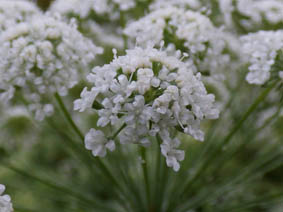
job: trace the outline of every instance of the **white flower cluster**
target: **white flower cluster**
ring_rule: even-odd
[[[180,143],[177,138],[173,138],[173,134],[177,129],[201,141],[204,139],[204,135],[200,128],[200,122],[205,119],[214,119],[218,117],[219,111],[214,108],[214,95],[208,94],[201,80],[201,74],[194,75],[193,68],[182,62],[176,56],[168,56],[166,52],[149,47],[143,48],[137,47],[131,50],[127,50],[127,55],[119,57],[115,56],[114,60],[109,64],[99,67],[95,67],[92,72],[87,78],[89,82],[94,86],[90,89],[84,88],[81,94],[81,98],[74,102],[74,109],[82,112],[88,108],[92,108],[96,109],[99,116],[97,126],[105,129],[113,128],[118,129],[117,132],[108,137],[100,130],[91,129],[85,138],[85,142],[86,148],[91,150],[95,156],[106,156],[106,149],[112,151],[116,148],[114,140],[118,136],[121,144],[138,144],[144,146],[150,145],[149,136],[156,136],[157,134],[162,138],[161,151],[166,158],[168,166],[172,167],[176,172],[179,168],[179,161],[184,160],[184,152],[177,149]]]
[[[251,33],[245,36],[240,37],[243,44],[242,48],[250,64],[249,68],[249,72],[246,78],[247,81],[252,84],[256,84],[260,85],[265,83],[270,77],[271,66],[275,63],[276,55],[277,57],[278,50],[283,49],[283,30],[278,30],[276,31],[260,31],[256,33]],[[279,71],[279,77],[283,78],[281,73]]]
[[[136,39],[136,42],[141,45],[146,45],[149,43],[157,46],[163,39],[166,46],[174,45],[176,49],[189,54],[193,59],[196,65],[200,71],[212,73],[219,72],[225,69],[231,62],[231,57],[229,51],[234,52],[233,48],[238,39],[234,39],[232,35],[225,33],[220,29],[214,27],[209,18],[208,18],[200,13],[171,6],[155,10],[139,20],[129,24],[124,31],[125,34],[131,38]]]
[[[69,88],[72,88],[81,79],[80,75],[87,69],[97,54],[102,53],[102,49],[96,46],[77,31],[76,25],[73,23],[68,24],[61,21],[59,17],[52,17],[47,14],[39,16],[31,21],[18,24],[8,29],[0,34],[0,97],[1,101],[7,101],[13,98],[15,91],[20,88],[24,99],[28,102],[30,102],[29,109],[34,112],[36,119],[41,120],[53,113],[53,106],[42,97],[46,94],[53,94],[57,92],[62,96],[66,95]]]
[[[8,195],[3,195],[3,194],[5,190],[5,186],[1,184],[0,185],[0,212],[13,212],[13,209],[10,196]]]
[[[21,22],[30,20],[36,15],[40,14],[40,10],[36,7],[36,5],[30,2],[23,0],[0,0],[0,33],[10,27],[12,27],[17,24]]]
[[[58,12],[63,15],[74,14],[78,16],[83,19],[86,18],[93,13],[103,16],[107,15],[111,19],[118,19],[120,15],[120,11],[126,11],[136,6],[135,0],[84,0],[83,4],[81,0],[56,0],[51,6],[50,11],[57,12]]]
[[[219,0],[220,9],[224,16],[223,20],[224,20],[225,24],[228,28],[235,27],[233,17],[233,13],[237,12],[244,17],[241,19],[237,18],[237,20],[246,30],[250,30],[254,28],[260,28],[264,22],[275,25],[278,24],[283,23],[283,0],[235,0],[237,1],[229,0]]]

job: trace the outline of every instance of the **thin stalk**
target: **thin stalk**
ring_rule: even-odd
[[[90,161],[94,161],[95,163],[106,177],[116,186],[123,195],[125,198],[127,195],[123,188],[114,176],[109,170],[109,169],[103,162],[100,158],[90,156],[89,154],[86,154]],[[83,134],[77,126],[73,120],[70,114],[64,104],[60,96],[56,93],[55,96],[55,98],[66,119],[74,131],[80,138],[82,142],[83,146],[84,144],[84,138]],[[121,131],[125,126],[123,125],[119,130]],[[113,134],[115,135],[117,133]],[[114,136],[116,137],[118,135]]]
[[[211,155],[207,158],[206,163],[202,163],[202,164],[199,168],[196,173],[190,180],[183,188],[180,196],[183,196],[186,191],[189,190],[190,186],[194,183],[194,179],[196,179],[201,175],[202,171],[206,169],[208,166],[213,160],[213,158],[219,154],[219,150],[220,150],[222,146],[226,145],[233,137],[238,131],[242,126],[244,123],[256,109],[268,95],[271,91],[277,85],[278,81],[275,81],[260,94],[254,102],[248,109],[238,123],[232,129],[228,135],[224,138],[222,142],[219,143],[218,148],[217,147],[215,151],[213,151]],[[171,209],[176,207],[176,203],[175,203],[172,208]]]
[[[156,174],[155,189],[155,198],[154,202],[156,205],[156,210],[159,211],[161,210],[161,199],[160,194],[161,186],[160,181],[161,183],[161,161],[162,157],[160,148],[161,142],[161,138],[160,140],[159,136],[156,136],[157,144],[156,165],[155,171],[156,170],[155,176]]]
[[[194,157],[190,163],[191,165],[195,166],[201,160],[206,157],[207,153],[207,151],[211,149],[211,147],[213,144],[211,141],[213,137],[217,130],[217,128],[221,122],[221,121],[223,118],[223,116],[220,116],[220,118],[214,121],[213,125],[209,130],[206,135],[205,141],[203,146],[199,153]],[[232,89],[230,97],[228,101],[225,105],[221,113],[221,114],[225,114],[233,103],[235,99],[234,96],[239,89],[241,88],[242,84],[244,81],[245,76],[243,75],[240,80],[240,83],[235,87],[237,88]],[[185,189],[185,187],[181,187],[184,189],[180,189],[180,184],[178,184],[174,187],[179,189],[173,191],[175,196],[177,195],[177,196],[183,193]],[[195,173],[188,177],[189,178],[185,181],[185,185],[187,185],[190,181],[191,183],[191,179],[195,178]],[[172,201],[172,207],[178,200],[178,198],[170,200]],[[196,167],[197,170],[200,167]]]
[[[63,133],[60,129],[62,128],[56,126],[52,119],[48,119],[46,120],[50,128],[61,137],[63,142],[67,144],[67,145],[76,155],[83,164],[87,165],[87,166],[92,173],[93,174],[95,175],[96,173],[92,162],[87,155],[88,153],[76,142],[72,139],[64,132]]]
[[[73,120],[70,114],[64,104],[63,101],[58,93],[55,93],[55,98],[57,102],[65,117],[70,125],[80,138],[83,142],[84,140],[84,136],[83,134],[77,126]]]
[[[137,210],[135,209],[140,207],[141,211],[145,211],[147,209],[143,208],[144,204],[142,203],[141,202],[142,196],[141,198],[141,193],[134,181],[131,174],[129,174],[129,169],[128,165],[130,165],[127,163],[129,155],[127,154],[128,157],[127,158],[121,149],[121,146],[118,142],[117,144],[117,152],[118,156],[119,157],[115,158],[115,161],[119,160],[121,163],[118,163],[116,169],[117,167],[117,172],[119,172],[124,182],[123,184],[126,186],[127,186],[128,191],[132,194],[133,201],[137,207],[133,208],[133,210]],[[141,205],[143,206],[138,206]]]
[[[144,147],[140,147],[140,151],[141,157],[143,161],[142,162],[142,167],[144,180],[145,184],[146,196],[148,208],[148,211],[151,211],[150,195],[150,191],[148,175],[148,167],[146,155],[146,149]]]
[[[14,211],[19,212],[44,212],[42,210],[38,211],[40,210],[29,209],[16,206],[13,206]]]
[[[218,211],[225,212],[236,211],[241,211],[245,209],[256,207],[260,205],[264,206],[265,205],[274,205],[275,202],[282,202],[283,194],[283,193],[280,193],[272,195],[268,196],[265,196],[253,201],[241,203],[240,205],[234,206],[225,209],[221,209]]]
[[[212,196],[209,194],[214,193],[214,196],[221,195],[225,195],[225,192],[230,192],[232,187],[236,185],[250,182],[255,179],[260,177],[264,174],[276,168],[282,164],[283,159],[282,155],[282,151],[276,147],[276,145],[270,148],[263,146],[262,149],[267,150],[262,153],[258,153],[257,157],[253,160],[244,168],[235,172],[234,174],[232,173],[233,178],[229,177],[225,179],[220,178],[219,181],[213,181],[204,189],[198,191],[196,196],[191,200],[184,204],[183,204],[182,208],[186,211],[195,207],[200,204],[210,200]],[[248,138],[243,141],[243,143],[248,143],[246,142],[251,139]],[[220,167],[214,167],[214,170],[220,170]],[[195,183],[201,183],[200,181]]]
[[[124,12],[121,12],[120,17],[120,23],[123,29],[126,27],[126,21],[127,23],[126,19],[125,14]],[[123,40],[123,44],[124,50],[125,52],[128,48],[128,38],[126,34],[125,36],[124,32],[122,36]]]
[[[160,181],[155,182],[158,184],[159,184],[159,190],[157,196],[158,194],[158,200],[157,204],[159,208],[157,209],[161,211],[162,211],[162,207],[164,202],[164,199],[167,193],[166,192],[168,180],[169,174],[169,170],[166,164],[165,158],[164,158],[162,154],[161,156],[161,152],[160,148],[159,149],[159,153],[158,153],[160,157],[159,156],[160,164],[160,175],[161,173]],[[162,140],[159,134],[158,133],[156,137],[159,147],[162,143]]]
[[[228,178],[224,181],[222,186],[218,186],[222,184],[220,183],[216,184],[216,182],[211,183],[213,184],[213,185],[209,187],[205,188],[198,192],[197,196],[192,199],[183,205],[180,210],[184,212],[194,208],[203,203],[210,200],[212,196],[209,194],[213,193],[215,195],[213,196],[221,195],[225,195],[225,192],[229,193],[233,187],[234,188],[237,183],[243,184],[246,183],[248,184],[249,181],[253,180],[261,175],[266,172],[272,170],[273,167],[265,169],[261,168],[267,165],[268,165],[278,158],[278,156],[279,158],[281,153],[278,153],[280,154],[275,155],[270,158],[268,158],[260,164],[255,163],[257,164],[252,163],[244,169],[239,171],[235,174],[235,178],[231,179],[232,178]],[[277,166],[278,168],[278,164],[282,164],[282,160],[278,162]],[[260,174],[258,173],[258,169],[260,170]]]
[[[109,136],[109,139],[114,140],[119,134],[127,125],[128,124],[124,123],[110,138]]]
[[[55,190],[63,193],[66,195],[72,196],[80,201],[85,203],[93,207],[102,208],[108,211],[114,211],[110,209],[93,200],[88,198],[89,197],[85,197],[84,194],[79,193],[69,188],[58,184],[47,179],[43,179],[42,177],[36,176],[30,173],[20,169],[10,164],[6,163],[1,163],[1,167],[2,166],[10,170],[15,172],[20,175],[38,182],[46,186]]]
[[[249,117],[253,112],[263,101],[268,95],[275,86],[277,85],[278,81],[273,82],[268,88],[264,90],[261,94],[249,108],[246,112],[242,118],[231,131],[225,138],[223,142],[221,143],[224,145],[228,143],[235,134],[242,126],[243,124]]]
[[[55,95],[55,99],[56,99],[66,119],[74,131],[80,138],[82,141],[83,143],[84,141],[84,137],[82,133],[77,126],[73,120],[70,114],[66,108],[60,96],[56,93]],[[120,187],[119,184],[115,178],[111,173],[104,163],[98,158],[91,157],[91,159],[96,161],[97,164],[107,177],[113,181],[116,186]]]

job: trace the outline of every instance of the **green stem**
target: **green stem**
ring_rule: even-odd
[[[161,191],[161,186],[162,186],[160,182],[161,182],[161,161],[162,157],[161,153],[160,146],[162,142],[158,134],[156,137],[157,143],[157,147],[156,162],[156,166],[155,170],[156,170],[155,176],[156,174],[155,189],[155,199],[154,203],[156,204],[156,209],[157,211],[161,211],[161,202],[162,204],[160,189]]]
[[[226,137],[223,141],[223,145],[227,144],[232,138],[235,134],[242,126],[243,124],[249,117],[253,112],[267,96],[276,85],[277,85],[278,81],[273,82],[268,88],[264,90],[261,94],[249,108],[246,112],[242,118],[236,125],[232,130]]]
[[[88,165],[89,169],[95,177],[96,173],[93,166],[93,162],[108,179],[111,182],[118,188],[121,193],[123,193],[123,196],[127,196],[126,195],[122,187],[111,173],[104,163],[98,158],[93,157],[90,153],[86,152],[84,148],[83,150],[80,146],[67,135],[57,130],[58,128],[55,127],[55,125],[53,125],[54,130],[56,130],[59,135],[64,139],[62,140],[69,141],[67,142],[66,142],[77,154],[80,157],[81,161]],[[117,196],[119,202],[121,202],[122,201],[120,197]]]
[[[70,125],[80,138],[83,142],[84,140],[84,136],[73,120],[70,114],[64,104],[62,99],[61,98],[58,93],[55,93],[55,98],[57,102],[65,117]]]
[[[254,208],[252,207],[257,207],[261,205],[263,206],[266,205],[274,205],[275,202],[279,203],[282,202],[283,195],[282,191],[281,193],[271,195],[267,196],[267,195],[257,199],[253,201],[248,202],[244,202],[239,205],[238,205],[223,209],[218,210],[222,212],[240,211],[247,209]]]
[[[83,164],[87,165],[88,169],[95,175],[96,173],[92,161],[90,160],[89,159],[88,153],[86,152],[84,148],[83,148],[76,142],[69,137],[69,135],[64,132],[60,130],[61,128],[56,126],[52,119],[46,119],[47,122],[50,128],[61,137],[63,142],[76,154],[79,159]]]
[[[59,191],[67,195],[69,195],[93,207],[103,208],[107,210],[110,210],[104,206],[101,205],[97,202],[93,200],[89,199],[82,194],[72,190],[72,189],[66,187],[61,185],[59,185],[56,183],[46,179],[44,179],[38,176],[32,175],[31,172],[27,172],[16,167],[10,164],[6,163],[1,163],[1,167],[2,166],[21,175],[25,177],[41,183],[57,191]]]
[[[219,148],[220,150],[222,146],[227,144],[233,137],[236,133],[242,126],[244,122],[248,119],[253,112],[262,102],[268,95],[275,86],[277,85],[278,81],[273,82],[268,88],[263,91],[254,102],[248,109],[240,120],[230,132],[223,140],[212,154],[208,158],[206,163],[202,163],[202,164],[195,174],[190,180],[183,188],[181,194],[181,196],[188,190],[194,181],[194,179],[197,179],[200,175],[202,172],[203,169],[204,171],[213,160],[213,157],[219,154]]]
[[[66,119],[71,126],[74,131],[75,131],[82,141],[83,143],[84,141],[84,137],[83,135],[72,119],[72,118],[65,106],[60,96],[56,93],[55,96],[56,99]],[[113,177],[111,173],[103,162],[98,158],[91,157],[91,159],[96,161],[96,162],[100,168],[113,183],[118,186],[119,184],[115,178],[116,177]]]
[[[124,191],[124,190],[120,184],[112,174],[109,170],[109,169],[103,162],[100,158],[90,156],[88,153],[87,155],[90,161],[94,161],[95,163],[106,176],[120,191],[123,195],[125,198],[127,195]],[[57,92],[55,95],[55,99],[56,99],[66,119],[72,128],[80,138],[84,146],[84,137],[82,133],[77,126],[73,120],[70,114],[66,108],[60,96],[59,96]],[[123,126],[122,126],[123,128],[125,127]],[[120,131],[122,130],[121,128]]]
[[[19,212],[40,212],[38,211],[40,210],[28,209],[24,208],[15,206],[13,206],[14,211]],[[40,211],[43,212],[41,209]]]
[[[114,136],[109,137],[110,140],[114,140],[118,135],[127,125],[125,122],[113,135]]]
[[[142,166],[143,174],[145,185],[146,194],[146,198],[148,206],[148,211],[151,211],[150,200],[150,191],[148,175],[148,171],[146,155],[146,149],[144,147],[140,147],[140,153],[143,161],[142,162]]]

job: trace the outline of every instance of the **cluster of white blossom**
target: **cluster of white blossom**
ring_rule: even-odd
[[[3,212],[13,212],[13,209],[10,196],[8,195],[3,195],[3,194],[5,190],[5,186],[1,184],[0,185],[0,211]]]
[[[7,29],[7,28],[12,27],[17,24],[21,22],[30,20],[35,16],[39,14],[40,14],[40,10],[36,7],[36,5],[30,2],[23,0],[0,0],[0,32]]]
[[[136,1],[134,0],[84,0],[83,4],[82,1],[78,0],[56,0],[51,6],[50,10],[53,11],[58,12],[63,15],[74,14],[78,16],[83,19],[93,14],[104,16],[107,15],[112,20],[118,19],[120,16],[120,12],[122,11],[126,11],[136,6]]]
[[[176,149],[180,143],[177,138],[172,138],[174,131],[179,130],[201,141],[204,139],[204,135],[200,128],[200,122],[205,119],[217,119],[219,111],[214,106],[214,95],[208,94],[201,80],[201,74],[194,75],[192,67],[185,63],[175,56],[168,56],[166,52],[148,46],[147,48],[142,48],[138,47],[126,51],[126,56],[115,57],[112,62],[101,67],[95,67],[92,72],[86,79],[94,86],[89,90],[85,87],[81,94],[81,98],[74,102],[74,109],[82,112],[88,108],[92,108],[96,109],[99,116],[97,126],[106,130],[112,127],[119,130],[110,136],[105,135],[101,130],[97,130],[91,129],[85,138],[85,142],[86,148],[91,150],[95,156],[106,156],[106,149],[113,151],[115,148],[115,137],[119,137],[120,143],[125,144],[139,144],[143,146],[150,145],[149,136],[155,136],[158,134],[162,139],[161,152],[166,158],[168,166],[172,167],[176,172],[179,168],[179,161],[184,159],[184,152]]]
[[[141,45],[145,45],[149,44],[158,45],[163,39],[166,46],[174,45],[176,49],[189,54],[193,59],[199,71],[213,73],[220,72],[229,66],[231,70],[231,57],[230,52],[237,53],[234,49],[239,47],[237,39],[234,38],[233,35],[229,34],[214,26],[208,17],[200,13],[189,10],[185,10],[182,8],[178,8],[171,6],[155,10],[139,20],[129,24],[124,31],[125,34],[131,38],[136,39],[136,42]]]
[[[257,29],[258,27],[260,30],[264,22],[270,25],[274,25],[278,24],[283,23],[283,0],[235,0],[237,1],[231,0],[219,0],[219,6],[222,13],[224,17],[223,19],[225,24],[229,29],[235,27],[233,13],[237,13],[244,17],[242,18],[237,17],[237,20],[241,26],[247,30]]]
[[[251,33],[247,35],[240,37],[243,44],[243,51],[247,58],[250,65],[249,68],[249,72],[246,78],[247,81],[252,84],[256,84],[260,85],[265,83],[270,77],[271,73],[270,73],[272,65],[274,64],[278,51],[283,49],[283,30],[279,30],[275,31],[260,31],[255,33]],[[279,77],[283,78],[282,74],[283,68],[279,72]]]
[[[53,94],[57,92],[62,96],[66,96],[68,89],[76,85],[81,78],[80,76],[89,66],[97,54],[101,54],[103,50],[99,47],[96,47],[90,40],[85,38],[81,33],[77,31],[76,24],[72,22],[68,24],[60,20],[60,17],[50,16],[48,14],[39,16],[28,22],[22,22],[6,30],[0,34],[0,87],[1,91],[0,96],[1,101],[8,101],[13,97],[16,90],[20,90],[23,97],[29,104],[29,109],[34,112],[36,119],[41,120],[45,117],[53,113],[53,107],[49,100],[42,97],[46,94]]]

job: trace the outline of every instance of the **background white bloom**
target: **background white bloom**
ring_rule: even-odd
[[[68,1],[62,0],[56,0],[51,4],[50,11],[53,13],[60,13],[64,17],[68,19],[71,17],[76,18],[79,24],[82,31],[90,38],[105,45],[110,46],[117,48],[123,48],[123,39],[120,32],[120,27],[125,24],[122,20],[127,21],[122,18],[124,12],[126,12],[136,6],[136,1],[134,0],[84,0],[83,4],[80,0],[72,0]]]
[[[180,151],[175,150],[179,143],[172,136],[171,131],[179,130],[192,136],[199,141],[204,139],[200,126],[201,120],[218,118],[218,110],[214,108],[214,95],[208,94],[201,80],[200,74],[194,75],[192,66],[182,62],[176,56],[168,56],[166,52],[149,47],[145,48],[136,47],[135,49],[128,50],[125,56],[115,57],[112,62],[101,67],[95,67],[90,75],[88,75],[88,80],[93,86],[90,91],[84,89],[81,95],[81,99],[75,101],[75,110],[83,111],[88,108],[92,107],[97,110],[99,116],[97,125],[106,129],[111,126],[118,130],[118,133],[107,138],[100,131],[91,130],[86,137],[86,142],[95,155],[105,156],[107,145],[112,146],[112,141],[117,135],[122,144],[134,143],[144,146],[150,146],[149,136],[156,136],[158,133],[164,141],[162,148],[163,154],[168,159],[168,165],[173,167],[176,172],[179,168],[178,162],[184,158]],[[110,141],[109,145],[106,138]]]
[[[5,186],[1,184],[0,185],[0,211],[3,212],[13,212],[13,209],[10,196],[8,195],[3,195],[3,194],[5,190]]]
[[[110,19],[115,19],[119,18],[120,12],[121,11],[125,11],[135,7],[137,1],[133,0],[84,0],[84,1],[83,5],[80,0],[56,0],[51,6],[50,10],[53,11],[60,12],[60,14],[69,14],[71,13],[76,14],[81,18],[85,18],[93,13],[97,15],[106,15],[110,17]],[[117,11],[117,7],[119,8]]]
[[[23,0],[0,0],[0,33],[10,27],[14,27],[17,24],[24,21],[32,20],[33,18],[41,13],[39,9],[34,3]]]
[[[272,65],[275,63],[275,60],[278,53],[278,50],[283,49],[283,33],[282,29],[277,31],[260,31],[256,33],[251,33],[245,36],[240,37],[243,44],[243,51],[246,55],[248,61],[250,65],[249,68],[249,72],[245,79],[252,84],[258,84],[260,85],[265,83],[270,77],[271,73],[270,73]]]
[[[58,92],[61,96],[65,96],[70,88],[77,84],[83,74],[86,73],[90,64],[94,59],[96,55],[102,53],[102,48],[95,46],[90,40],[85,38],[81,33],[77,31],[76,25],[73,23],[68,24],[60,20],[60,17],[52,17],[48,15],[38,16],[29,22],[24,22],[6,30],[0,34],[0,83],[0,87],[3,91],[0,94],[1,101],[7,101],[13,97],[15,92],[18,88],[22,89],[23,98],[29,102],[31,102],[29,106],[30,110],[35,112],[36,119],[42,120],[46,116],[53,114],[53,107],[48,100],[42,97],[42,96]]]
[[[207,74],[220,73],[228,67],[233,69],[232,53],[237,56],[237,51],[239,46],[238,40],[231,34],[225,32],[213,25],[209,18],[200,13],[171,6],[167,6],[153,11],[142,18],[129,24],[124,31],[126,35],[135,40],[138,44],[143,45],[151,44],[158,46],[161,41],[165,41],[165,47],[169,47],[173,45],[173,49],[180,50],[188,54],[193,59],[199,70]]]
[[[279,26],[283,24],[283,2],[280,0],[235,0],[237,1],[229,0],[219,0],[219,6],[222,13],[224,17],[223,20],[227,28],[231,29],[235,31],[236,28],[240,26],[240,31],[244,33],[251,31],[262,29],[272,29],[283,28]]]

